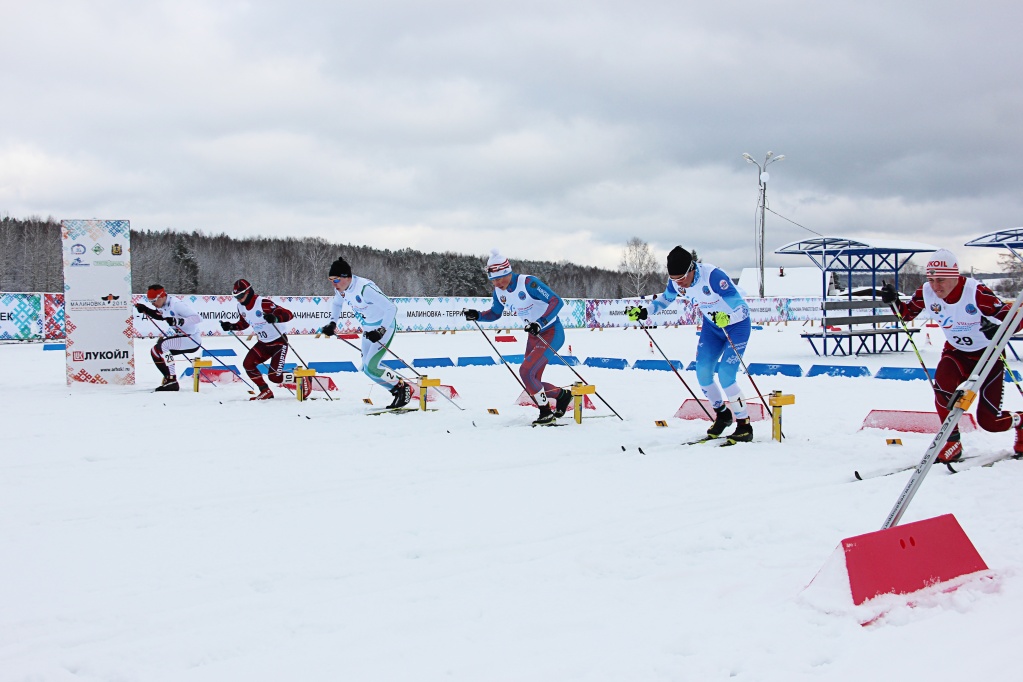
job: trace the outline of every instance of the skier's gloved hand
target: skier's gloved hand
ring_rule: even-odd
[[[180,326],[184,325],[185,321],[184,319],[179,317],[170,316],[163,318],[164,322],[171,326]]]
[[[540,325],[536,322],[531,322],[524,326],[524,331],[532,335],[537,336],[541,333],[541,329]]]
[[[381,327],[365,332],[365,338],[374,343],[379,342],[383,337],[386,333],[387,329],[382,326]]]
[[[335,321],[331,321],[331,322],[323,327],[320,331],[320,333],[326,336],[335,336],[336,332],[337,325]]]
[[[634,322],[647,319],[648,315],[647,308],[640,306],[628,307],[625,312],[629,319],[629,320]]]
[[[999,329],[1000,325],[991,321],[986,317],[982,316],[980,324],[980,330],[988,340],[992,339]]]
[[[714,312],[713,320],[716,325],[720,327],[727,327],[730,321],[730,316],[726,313],[722,311]]]
[[[892,283],[885,282],[881,288],[881,300],[886,304],[892,304],[897,302],[899,298],[898,293]]]
[[[221,320],[220,323],[221,329],[224,331],[230,331],[234,329],[234,323],[225,320]]]
[[[480,314],[479,310],[471,309],[464,309],[463,313],[467,321],[475,321],[479,320]]]
[[[155,311],[149,307],[141,303],[136,303],[135,306],[136,311],[140,313],[149,317],[153,317]]]
[[[278,323],[278,317],[272,313],[264,313],[264,319],[267,323],[274,324]]]

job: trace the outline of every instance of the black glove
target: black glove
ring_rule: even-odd
[[[536,322],[531,322],[524,326],[524,331],[532,335],[536,336],[541,333],[541,329],[540,325]]]
[[[147,316],[151,318],[158,315],[153,309],[141,303],[136,303],[135,308],[139,313]]]
[[[380,327],[364,333],[365,338],[374,343],[379,342],[383,337],[386,334],[387,330],[385,327]]]
[[[467,321],[475,321],[479,320],[480,314],[479,310],[471,309],[464,309],[463,313]]]
[[[992,339],[999,329],[1000,325],[991,321],[986,317],[981,317],[980,330],[988,340]]]
[[[171,316],[163,318],[164,322],[171,326],[182,326],[185,322],[184,318]]]
[[[896,303],[899,299],[898,293],[892,283],[885,282],[881,289],[881,300],[886,304],[891,304]]]
[[[220,323],[221,329],[224,331],[230,331],[235,328],[234,323],[227,321],[222,320]]]
[[[320,331],[321,334],[328,336],[334,336],[336,333],[337,323],[332,321],[323,327]]]
[[[265,322],[272,324],[276,324],[278,321],[278,317],[271,313],[264,313],[264,318]]]

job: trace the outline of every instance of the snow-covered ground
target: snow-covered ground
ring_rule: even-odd
[[[953,512],[991,569],[950,593],[930,592],[852,607],[847,587],[828,573],[803,592],[843,538],[879,530],[910,473],[855,482],[852,473],[916,463],[931,438],[905,433],[902,448],[884,444],[893,433],[859,428],[870,408],[931,410],[928,384],[860,378],[755,377],[760,390],[793,393],[797,403],[785,409],[786,443],[771,442],[769,422],[759,422],[756,443],[728,448],[678,445],[703,433],[707,423],[671,418],[687,393],[672,372],[577,368],[626,419],[603,418],[556,428],[529,428],[535,410],[514,405],[520,389],[503,366],[433,370],[457,389],[464,412],[441,400],[437,412],[365,417],[367,394],[379,405],[388,397],[360,374],[339,374],[337,400],[298,402],[279,389],[277,400],[251,404],[241,383],[170,395],[148,392],[159,381],[143,340],[136,345],[139,387],[66,387],[61,352],[44,352],[39,345],[0,345],[0,406],[5,424],[0,467],[0,680],[34,681],[637,680],[1016,680],[1023,608],[1023,462],[1009,461],[952,475],[935,467],[911,505],[902,523]],[[746,361],[916,367],[913,353],[848,359],[816,358],[796,327],[769,328],[753,333]],[[478,333],[400,335],[393,348],[406,359],[491,354]],[[574,355],[655,358],[642,331],[572,331],[567,334]],[[305,361],[358,360],[340,341],[292,339]],[[694,328],[652,331],[669,356],[689,362],[696,348]],[[1011,449],[1012,435],[979,432],[963,436],[967,454],[993,454]],[[565,367],[550,367],[547,377],[565,385],[575,378]],[[1010,384],[1005,406],[1023,410],[1023,398]],[[940,350],[937,336],[922,352],[932,368]],[[516,344],[499,344],[503,352],[522,353],[523,335]],[[210,347],[230,348],[234,339],[210,340]]]

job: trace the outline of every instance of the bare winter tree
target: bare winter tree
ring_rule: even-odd
[[[641,296],[650,293],[659,286],[662,276],[656,260],[648,243],[637,237],[632,237],[627,243],[623,251],[619,269],[625,276],[624,293],[628,296]]]
[[[1003,271],[1006,277],[1000,281],[997,287],[998,293],[1009,296],[1015,296],[1023,286],[1023,264],[1011,254],[1000,254],[998,257]]]

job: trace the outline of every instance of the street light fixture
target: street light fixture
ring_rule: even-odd
[[[755,244],[759,283],[759,297],[763,299],[765,294],[764,285],[764,262],[765,258],[764,241],[764,229],[766,206],[766,189],[770,176],[766,169],[769,164],[785,159],[784,155],[774,156],[774,152],[768,151],[762,166],[749,153],[743,153],[742,157],[749,163],[757,166],[759,173],[758,177],[760,192],[758,209],[759,213],[759,221],[756,227]]]

